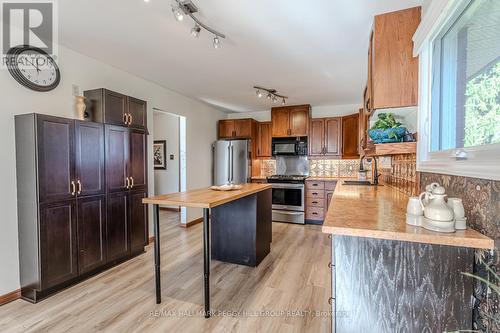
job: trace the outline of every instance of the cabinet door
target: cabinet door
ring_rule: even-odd
[[[129,196],[128,192],[121,192],[108,195],[107,200],[106,232],[107,254],[107,261],[109,262],[126,257],[130,255],[129,238]]]
[[[149,233],[148,228],[147,209],[147,205],[142,204],[142,199],[146,197],[146,192],[131,192],[129,196],[130,218],[130,246],[132,253],[137,252],[142,252],[147,244]]]
[[[144,101],[130,97],[128,99],[128,112],[131,118],[131,122],[130,126],[136,128],[145,129],[147,126],[147,103]]]
[[[251,138],[252,136],[252,120],[250,119],[247,119],[243,120],[235,120],[234,125],[234,127],[235,137],[242,138]]]
[[[130,136],[129,140],[130,144],[129,167],[128,178],[130,176],[131,188],[135,190],[140,190],[144,191],[147,187],[147,137],[144,131],[140,130],[130,129]]]
[[[232,138],[235,134],[235,121],[233,120],[220,120],[219,123],[219,138]]]
[[[290,132],[290,114],[288,109],[272,109],[271,113],[272,117],[272,137],[288,137]]]
[[[271,122],[267,122],[263,123],[259,123],[258,127],[257,142],[257,157],[272,157],[271,149],[272,151],[272,142],[271,144],[272,139],[271,132]]]
[[[82,198],[77,199],[77,222],[78,232],[79,270],[80,274],[90,271],[103,265],[106,263],[106,227],[105,220],[106,210],[105,195]]]
[[[341,152],[341,127],[342,123],[340,118],[326,118],[325,121],[325,154],[333,156],[339,156]]]
[[[41,268],[42,290],[60,284],[78,276],[77,258],[76,219],[75,199],[68,200],[49,204],[42,204],[40,207],[40,238],[41,260]]]
[[[373,42],[374,36],[373,31],[370,35],[369,45],[368,56],[368,70],[367,87],[365,105],[368,111],[374,110],[373,109]]]
[[[76,186],[71,185],[75,181],[74,144],[74,121],[69,119],[37,115],[37,122],[38,165],[39,189],[39,199],[41,203],[45,202],[62,200],[74,197],[73,191]]]
[[[128,111],[128,100],[127,96],[114,92],[105,89],[104,94],[104,109],[105,118],[104,120],[106,124],[125,125],[125,116]]]
[[[79,196],[95,195],[104,194],[105,190],[104,163],[105,156],[104,151],[104,129],[102,124],[82,121],[75,121],[75,135],[76,146],[75,150],[76,156],[76,178],[79,192]]]
[[[327,213],[332,200],[334,191],[326,191],[325,194],[326,198],[325,213],[325,217]]]
[[[324,119],[312,119],[310,126],[310,132],[308,144],[309,144],[309,155],[314,156],[324,155],[324,144],[325,140],[324,139],[325,123]]]
[[[290,136],[308,136],[309,115],[310,111],[309,107],[302,107],[298,108],[290,109]]]
[[[118,126],[105,125],[105,141],[106,155],[105,157],[106,161],[105,165],[107,190],[107,193],[127,190],[126,178],[128,177],[129,145],[129,129]]]
[[[359,131],[358,118],[358,114],[354,114],[346,117],[342,117],[342,158],[359,158],[358,145]]]

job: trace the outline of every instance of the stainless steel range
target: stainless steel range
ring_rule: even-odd
[[[272,184],[272,217],[273,221],[305,224],[305,205],[304,201],[305,195],[305,180],[309,174],[307,157],[301,157],[277,156],[277,174],[266,178],[268,182]]]

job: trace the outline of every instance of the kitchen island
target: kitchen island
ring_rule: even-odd
[[[203,208],[204,293],[205,305],[205,318],[210,317],[210,251],[213,259],[231,263],[252,266],[256,266],[269,254],[272,234],[271,185],[261,184],[244,184],[240,190],[230,191],[216,191],[208,188],[157,196],[143,199],[143,204],[152,204],[154,213],[154,232],[155,242],[154,246],[156,293],[156,303],[161,304],[161,272],[160,249],[159,205],[199,208]],[[212,232],[210,234],[210,225],[211,221]]]
[[[406,224],[406,208],[408,196],[394,189],[384,186],[362,186],[346,185],[339,181],[333,195],[322,230],[332,236],[332,260],[331,264],[332,282],[332,332],[439,332],[472,329],[472,304],[473,280],[461,272],[472,272],[474,260],[474,249],[491,249],[495,245],[493,240],[471,229],[449,233],[437,233]]]

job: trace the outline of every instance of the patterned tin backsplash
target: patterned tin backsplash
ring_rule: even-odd
[[[309,160],[309,172],[311,177],[336,177],[349,178],[358,176],[359,164],[359,160]],[[276,174],[276,161],[271,159],[272,160],[261,160],[261,176],[265,177]],[[369,165],[365,164],[365,168],[369,169]]]
[[[387,186],[392,187],[411,196],[415,196],[418,195],[419,189],[419,183],[418,174],[416,170],[416,154],[406,154],[402,155],[394,155],[391,159],[390,165],[379,167],[379,173],[381,174],[380,181]]]

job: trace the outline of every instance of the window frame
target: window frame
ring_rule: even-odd
[[[419,110],[418,123],[419,135],[417,147],[417,171],[490,179],[500,180],[500,144],[493,144],[471,147],[450,149],[439,151],[432,151],[431,147],[432,107],[432,87],[434,57],[433,50],[434,42],[443,36],[447,30],[463,12],[473,0],[434,0],[421,23],[414,36],[414,55],[419,57]]]

